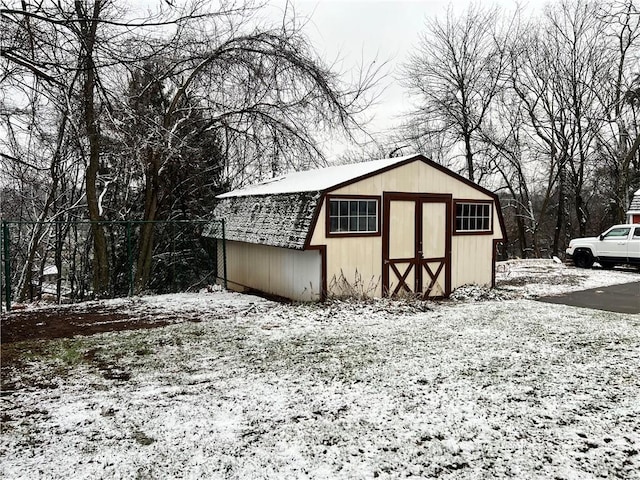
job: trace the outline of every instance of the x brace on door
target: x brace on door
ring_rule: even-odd
[[[394,296],[398,294],[401,289],[409,293],[413,293],[413,289],[410,288],[406,282],[406,280],[414,265],[411,263],[408,264],[407,268],[403,274],[401,274],[396,266],[395,262],[389,261],[388,265],[392,269],[396,276],[399,282],[392,294]],[[399,263],[405,263],[404,261]]]

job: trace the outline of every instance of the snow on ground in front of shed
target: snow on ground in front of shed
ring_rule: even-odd
[[[544,296],[557,295],[573,291],[583,290],[611,285],[640,281],[640,276],[637,269],[629,268],[618,268],[611,270],[604,270],[597,266],[592,269],[579,269],[575,267],[556,263],[551,260],[540,259],[536,260],[512,260],[496,263],[496,285],[499,290],[530,298]]]
[[[54,307],[60,311],[70,313],[92,311],[100,309],[104,311],[112,311],[116,310],[120,313],[126,313],[134,315],[144,315],[148,316],[155,315],[159,317],[175,318],[177,314],[201,314],[207,312],[224,311],[228,313],[240,313],[255,304],[256,297],[232,292],[224,292],[216,286],[209,290],[216,290],[219,295],[209,295],[210,291],[206,289],[199,292],[128,297],[61,305]],[[29,311],[48,310],[52,308],[51,303],[43,302],[39,303],[29,303],[14,305],[21,311]]]
[[[640,478],[640,316],[610,313],[542,303],[517,296],[531,295],[530,284],[513,282],[506,290],[514,299],[420,303],[383,300],[284,305],[252,296],[220,292],[133,298],[118,305],[136,315],[155,313],[192,321],[149,330],[116,332],[47,342],[48,355],[32,355],[23,369],[11,372],[12,379],[25,387],[2,395],[1,477],[6,479],[95,478],[436,478],[459,479],[500,478]],[[596,281],[543,262],[514,262],[498,277],[539,279],[541,284],[556,282],[557,290],[605,282],[605,272],[615,284],[627,273],[590,271]]]

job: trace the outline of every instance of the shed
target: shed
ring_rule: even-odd
[[[456,288],[465,284],[494,285],[495,277],[496,244],[505,240],[505,229],[498,198],[495,194],[421,155],[411,155],[292,173],[258,184],[219,195],[213,216],[225,221],[228,287],[235,290],[253,290],[301,301],[323,300],[327,295],[358,295],[376,297],[391,295],[417,294],[423,297],[446,297]],[[215,238],[215,231],[205,229],[204,235]]]
[[[635,192],[627,212],[627,222],[629,223],[640,224],[640,190]]]

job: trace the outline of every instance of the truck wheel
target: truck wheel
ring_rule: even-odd
[[[607,270],[614,269],[612,268],[616,265],[614,263],[606,261],[599,261],[600,264],[603,269]]]
[[[574,254],[574,264],[579,268],[591,268],[594,262],[593,257],[590,252],[586,251],[579,251]]]

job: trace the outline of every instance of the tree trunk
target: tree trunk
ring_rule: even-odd
[[[558,187],[558,203],[556,219],[552,248],[552,255],[559,256],[561,233],[562,235],[562,230],[565,225],[565,191],[566,175],[564,161],[559,164]]]
[[[519,205],[516,210],[516,223],[519,239],[519,246],[522,259],[523,258],[528,258],[528,244],[526,236],[526,231],[523,219],[522,209]]]
[[[581,189],[575,193],[575,210],[579,228],[579,237],[586,237],[586,228],[587,222],[586,213],[583,208],[585,207],[583,198],[580,192],[583,189]]]
[[[100,6],[99,0],[95,0],[92,18],[88,18],[77,1],[76,8],[80,21],[84,52],[83,64],[84,68],[83,103],[85,128],[89,145],[89,159],[86,174],[86,193],[89,218],[92,223],[93,243],[93,285],[94,295],[101,297],[108,295],[109,283],[109,272],[107,243],[103,225],[99,222],[103,219],[100,212],[97,188],[97,180],[100,163],[100,142],[95,109],[95,98],[96,74],[93,56]]]
[[[475,182],[475,176],[473,159],[473,155],[471,147],[471,138],[469,134],[465,133],[464,136],[465,151],[465,155],[468,173],[468,177],[470,181]]]
[[[61,303],[62,291],[61,293],[62,285],[62,257],[63,253],[64,235],[63,231],[66,230],[60,224],[56,224],[55,247],[55,264],[57,272],[56,281],[56,303],[59,304]]]
[[[96,296],[101,297],[108,294],[109,274],[107,244],[103,226],[100,222],[102,218],[99,210],[97,187],[97,176],[99,168],[99,139],[95,116],[93,91],[94,87],[93,62],[89,61],[90,66],[87,67],[84,93],[86,130],[89,142],[89,162],[86,174],[86,190],[89,218],[92,224],[94,254],[93,259],[93,289]]]
[[[156,216],[158,204],[159,162],[159,155],[150,147],[147,152],[147,171],[145,185],[145,210],[143,220],[146,222],[142,224],[140,232],[138,256],[135,277],[135,293],[139,295],[148,285],[151,272],[153,252],[153,245],[155,225]]]
[[[27,260],[22,267],[22,270],[18,284],[18,301],[21,302],[25,301],[29,296],[33,279],[32,276],[33,266],[42,235],[43,225],[40,220],[34,227],[34,229],[29,243]]]

